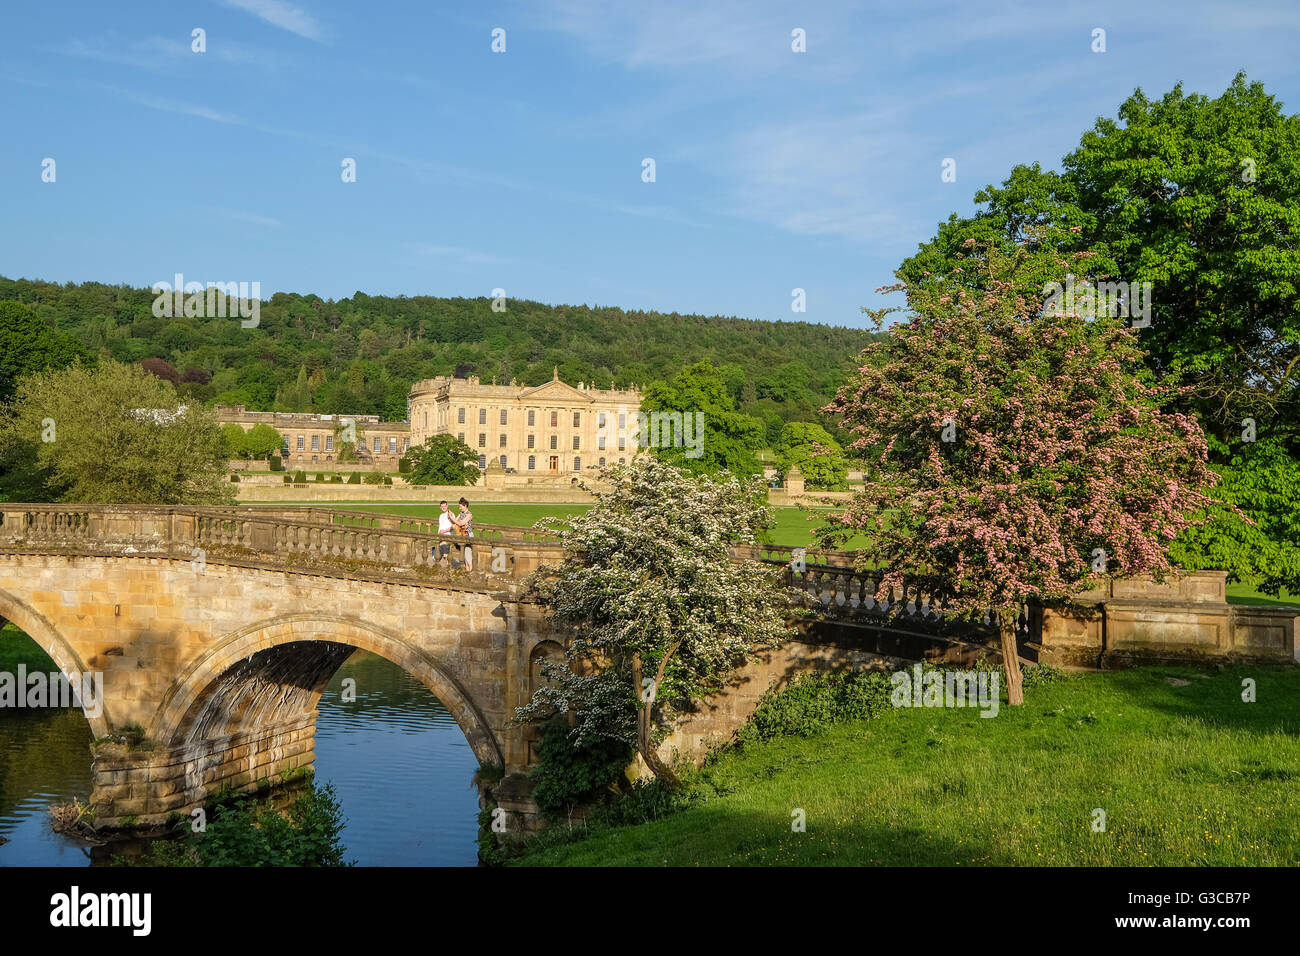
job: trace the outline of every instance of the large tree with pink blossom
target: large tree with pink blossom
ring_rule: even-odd
[[[826,533],[827,544],[853,534],[868,538],[860,559],[885,569],[877,598],[908,584],[946,602],[946,614],[976,618],[997,611],[1009,701],[1023,702],[1013,621],[1025,601],[1060,602],[1108,577],[1168,572],[1167,544],[1208,500],[1204,492],[1214,483],[1203,433],[1193,417],[1161,411],[1172,391],[1145,378],[1134,333],[1118,318],[1045,307],[1043,298],[1023,294],[1025,272],[1041,275],[1046,256],[1061,275],[1086,273],[1087,254],[1068,260],[1027,243],[1014,255],[968,246],[962,286],[924,289],[892,286],[907,293],[909,318],[891,326],[885,339],[866,347],[857,372],[827,407],[855,437],[852,446],[870,461],[864,484]],[[871,313],[879,326],[888,310]]]

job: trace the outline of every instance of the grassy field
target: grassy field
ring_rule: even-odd
[[[994,719],[979,718],[979,711],[937,708],[888,710],[881,718],[832,725],[820,738],[783,737],[720,756],[695,785],[699,803],[652,823],[601,831],[588,839],[538,852],[517,861],[524,865],[892,865],[1271,866],[1300,864],[1300,806],[1295,789],[1300,773],[1300,668],[1255,667],[1206,672],[1188,668],[1149,668],[1075,675],[1058,684],[1028,688],[1023,708],[1002,707]],[[1258,703],[1242,702],[1242,679],[1256,680]],[[792,811],[806,813],[806,832],[792,832]],[[1093,832],[1096,809],[1105,811],[1105,832]]]
[[[7,622],[0,630],[0,673],[15,673],[18,665],[24,664],[28,672],[39,671],[49,673],[59,669],[44,650],[13,624]]]
[[[550,515],[565,516],[584,513],[590,506],[583,504],[548,504],[473,502],[472,507],[476,520],[482,523],[521,526],[532,526],[539,518]],[[774,507],[776,521],[771,543],[792,546],[807,546],[811,543],[812,531],[818,524],[817,520],[808,521],[808,513],[798,507]],[[343,502],[329,502],[327,506],[345,510],[369,511],[429,518],[436,518],[439,509],[437,504],[351,504]],[[831,510],[821,509],[818,514]]]

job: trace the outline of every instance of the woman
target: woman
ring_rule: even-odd
[[[470,538],[474,537],[472,524],[473,516],[470,510],[468,501],[463,496],[458,502],[460,509],[458,514],[452,517],[453,522],[462,534]],[[472,570],[472,549],[467,543],[464,549],[466,570]]]

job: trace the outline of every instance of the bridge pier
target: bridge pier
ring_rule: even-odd
[[[97,811],[97,828],[150,827],[165,824],[174,813],[187,817],[194,808],[207,806],[221,793],[249,793],[281,782],[291,773],[302,773],[314,762],[315,712],[269,726],[172,746],[161,746],[146,741],[138,745],[110,742],[96,746],[92,766],[93,786],[89,802]]]

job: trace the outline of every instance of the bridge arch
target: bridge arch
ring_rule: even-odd
[[[9,591],[0,588],[0,617],[4,617],[22,630],[50,656],[65,677],[72,673],[85,674],[89,669],[68,640],[63,637],[46,616]],[[102,737],[108,734],[112,725],[108,715],[108,701],[100,701],[99,716],[92,717],[81,707],[95,737]]]
[[[480,763],[505,765],[501,746],[473,699],[434,657],[395,632],[350,616],[306,613],[280,616],[250,625],[224,636],[180,673],[161,701],[149,728],[149,736],[160,743],[172,745],[181,743],[196,719],[196,712],[226,674],[258,653],[297,644],[316,642],[369,651],[400,666],[429,689],[451,713]],[[310,692],[313,705],[343,659],[339,659],[314,679]]]

